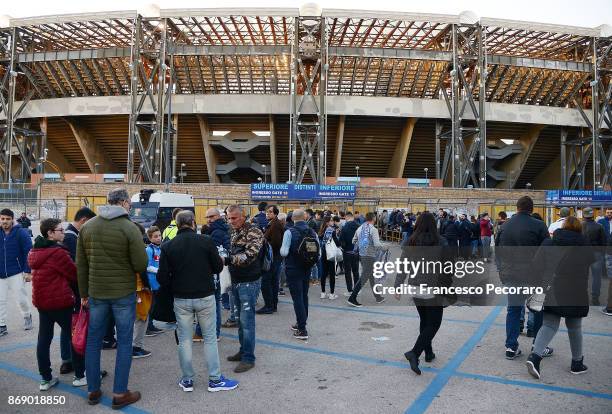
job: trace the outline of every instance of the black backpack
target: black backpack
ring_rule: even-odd
[[[297,262],[303,265],[305,268],[310,269],[318,262],[320,253],[320,246],[318,238],[313,233],[312,229],[308,228],[305,233],[298,232],[300,230],[294,229],[303,237],[298,247],[296,257]]]

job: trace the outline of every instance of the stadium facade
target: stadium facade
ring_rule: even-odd
[[[503,188],[609,188],[612,183],[612,27],[585,28],[477,17],[470,13],[449,15],[322,9],[311,3],[299,9],[257,8],[227,9],[161,9],[149,16],[130,11],[10,19],[0,31],[0,170],[2,182],[29,181],[33,174],[62,173],[124,174],[126,182],[202,182],[217,183],[278,182],[325,182],[328,177],[438,178],[448,187]]]

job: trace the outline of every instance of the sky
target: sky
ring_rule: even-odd
[[[499,18],[587,27],[591,28],[604,24],[612,25],[612,0],[514,0],[510,1],[488,0],[437,0],[433,1],[387,0],[323,0],[316,2],[324,8],[373,10],[373,4],[377,7],[376,11],[389,11],[455,14],[468,10],[481,17]],[[162,8],[265,7],[299,7],[307,1],[283,0],[224,0],[220,2],[209,2],[201,0],[106,0],[102,1],[64,0],[37,0],[11,1],[5,0],[0,10],[0,15],[8,15],[12,17],[23,17],[118,10],[141,10],[154,2]]]

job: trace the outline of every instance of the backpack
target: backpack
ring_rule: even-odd
[[[358,240],[356,245],[355,246],[357,250],[361,255],[365,255],[366,252],[370,244],[370,241],[371,237],[369,225],[361,228],[361,232],[358,236]],[[363,233],[367,230],[367,233]]]
[[[265,238],[264,238],[262,247],[260,251],[260,255],[262,271],[266,272],[270,271],[272,266],[273,256],[273,251],[271,246]]]
[[[299,234],[303,236],[299,246],[297,250],[297,261],[305,267],[305,268],[310,269],[318,262],[320,253],[320,244],[318,238],[312,234],[312,230],[308,228],[305,233],[301,233],[296,229]]]

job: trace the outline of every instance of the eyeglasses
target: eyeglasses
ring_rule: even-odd
[[[62,228],[58,229],[55,229],[51,231],[53,232],[57,232],[64,233],[64,229]]]

